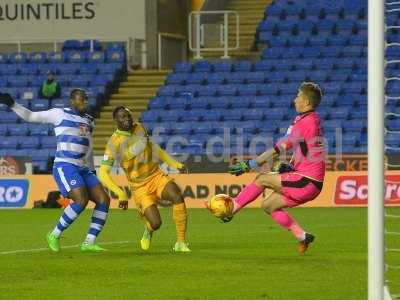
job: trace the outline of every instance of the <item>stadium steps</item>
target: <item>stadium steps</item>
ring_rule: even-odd
[[[255,35],[258,24],[264,15],[265,7],[270,4],[273,0],[231,0],[227,5],[225,9],[228,10],[233,10],[238,12],[240,25],[239,30],[239,48],[236,50],[230,51],[229,54],[232,58],[241,59],[255,57],[259,57],[259,53],[254,50]],[[205,59],[219,58],[223,55],[223,51],[211,51],[209,52],[205,52],[201,54]],[[229,40],[234,41],[236,35],[235,26],[230,26],[229,31]],[[230,25],[234,23],[236,18],[232,15],[229,19]],[[220,47],[217,42],[216,44],[211,43],[208,47]],[[230,45],[234,46],[234,42],[231,42]]]
[[[94,141],[93,146],[95,155],[102,155],[107,141],[115,129],[115,125],[112,117],[112,113],[115,108],[122,105],[131,108],[133,112],[133,116],[135,120],[139,120],[141,113],[147,109],[149,100],[156,95],[158,88],[163,85],[166,77],[172,70],[136,70],[132,72],[129,72],[125,81],[120,83],[120,87],[116,93],[111,95],[108,104],[102,107],[99,117],[96,121],[96,126],[94,134]]]

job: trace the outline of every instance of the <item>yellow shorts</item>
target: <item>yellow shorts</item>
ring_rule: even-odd
[[[161,171],[157,171],[156,173],[147,180],[142,183],[138,183],[132,184],[133,194],[134,199],[136,206],[142,214],[146,208],[156,203],[157,199],[161,199],[161,195],[164,189],[169,182],[173,181],[173,179]]]

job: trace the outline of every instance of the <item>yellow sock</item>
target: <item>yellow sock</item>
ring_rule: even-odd
[[[187,218],[187,212],[185,202],[173,205],[173,218],[175,222],[176,226],[177,236],[177,241],[180,242],[185,242],[186,240],[185,236],[186,232]]]

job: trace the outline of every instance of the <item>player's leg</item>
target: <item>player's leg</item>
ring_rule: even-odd
[[[265,188],[271,189],[275,191],[280,192],[281,186],[280,174],[270,173],[262,173],[258,174],[254,181],[245,187],[238,195],[234,200],[234,207],[233,214],[237,213],[238,211],[249,203],[253,201],[262,194]]]
[[[189,252],[190,250],[186,241],[187,217],[187,211],[183,196],[180,189],[176,183],[171,179],[165,186],[161,193],[161,198],[167,200],[173,204],[173,217],[176,227],[177,237],[177,241],[173,249],[178,252]]]
[[[142,238],[140,242],[142,250],[147,250],[150,248],[152,239],[154,232],[160,228],[162,224],[161,217],[157,205],[155,204],[155,200],[148,198],[148,200],[142,199],[142,205],[144,205],[143,209],[142,214],[145,220],[145,229]]]
[[[107,218],[110,202],[109,197],[104,190],[103,186],[98,182],[97,178],[94,174],[92,175],[88,175],[84,177],[89,190],[89,195],[91,200],[96,203],[92,213],[91,222],[87,235],[85,240],[81,246],[81,251],[104,251],[104,249],[99,246],[95,244],[95,240],[102,230],[105,224]],[[93,178],[88,177],[93,175]]]
[[[88,192],[86,188],[83,180],[75,166],[68,164],[59,164],[54,166],[53,174],[60,191],[64,197],[68,197],[74,201],[64,209],[63,213],[54,229],[47,234],[47,240],[49,247],[52,251],[58,252],[60,250],[59,239],[62,233],[69,227],[85,208],[89,200]]]

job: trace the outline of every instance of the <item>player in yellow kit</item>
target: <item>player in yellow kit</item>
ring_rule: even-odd
[[[186,239],[187,212],[185,203],[180,189],[171,177],[162,172],[159,165],[164,162],[174,169],[180,170],[184,169],[184,165],[172,158],[156,144],[151,141],[146,130],[140,123],[134,122],[130,111],[127,107],[120,106],[115,109],[113,113],[113,117],[117,125],[117,129],[108,141],[102,163],[100,168],[99,177],[103,185],[116,194],[120,202],[129,200],[126,194],[113,180],[110,175],[110,170],[116,161],[123,169],[132,189],[135,202],[146,222],[145,229],[141,242],[141,247],[144,251],[149,249],[154,231],[160,228],[162,221],[156,202],[158,198],[173,203],[173,218],[176,225],[177,237],[177,241],[174,246],[173,250],[177,252],[190,252]]]

